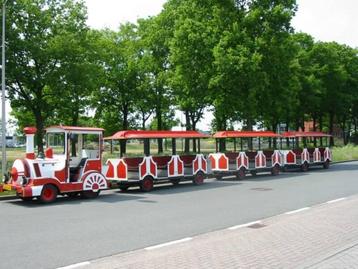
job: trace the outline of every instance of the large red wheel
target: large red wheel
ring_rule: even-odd
[[[271,171],[271,175],[275,176],[279,175],[280,171],[280,167],[277,163],[272,169]]]
[[[50,185],[45,185],[42,190],[41,194],[39,198],[40,201],[44,203],[51,203],[55,201],[57,197],[58,193],[58,189],[53,185],[52,185],[48,184]]]
[[[205,176],[203,172],[199,172],[194,176],[193,180],[193,184],[196,185],[202,185],[204,182]]]
[[[154,185],[153,179],[150,177],[146,177],[141,181],[140,186],[141,191],[145,192],[149,192],[153,189]]]

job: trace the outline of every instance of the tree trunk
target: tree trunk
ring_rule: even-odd
[[[162,114],[161,107],[157,107],[156,111],[157,121],[157,128],[158,130],[162,130],[163,129],[163,125]],[[158,154],[163,153],[163,139],[159,138],[157,141],[158,141]]]
[[[331,111],[329,114],[329,132],[331,135],[333,134],[334,116],[334,115]],[[329,143],[330,147],[334,146],[334,142],[333,137],[334,136],[331,136],[329,141],[330,141]]]
[[[129,126],[128,118],[129,114],[128,107],[127,105],[124,105],[122,111],[123,116],[122,125],[122,130],[128,130]],[[126,141],[124,140],[120,140],[120,143],[121,155],[126,154]]]
[[[185,116],[185,122],[186,130],[191,130],[191,124],[190,120],[189,111],[187,110],[184,112]],[[185,139],[185,143],[184,150],[187,154],[190,150],[190,139]]]

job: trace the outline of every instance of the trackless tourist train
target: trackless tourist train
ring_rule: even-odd
[[[46,129],[46,147],[45,154],[35,155],[34,146],[34,136],[37,130],[33,127],[28,127],[24,129],[26,136],[26,158],[15,160],[10,172],[6,174],[4,184],[0,184],[0,191],[15,191],[18,197],[23,200],[30,200],[36,198],[45,203],[53,202],[58,195],[76,196],[80,195],[85,198],[95,198],[99,195],[101,190],[116,186],[124,191],[133,186],[139,186],[142,191],[151,191],[155,184],[166,183],[178,184],[183,181],[191,181],[196,185],[201,185],[208,176],[212,175],[219,179],[225,176],[235,176],[239,179],[243,179],[249,172],[252,176],[262,172],[269,172],[273,175],[278,175],[282,169],[299,168],[303,171],[307,171],[311,166],[322,165],[326,170],[332,160],[332,154],[327,144],[327,139],[331,136],[326,134],[317,132],[287,132],[281,135],[268,131],[222,131],[214,134],[216,152],[207,148],[205,154],[201,153],[201,140],[205,140],[210,145],[208,140],[211,136],[195,131],[143,131],[127,130],[118,132],[110,137],[103,138],[103,129],[88,127],[54,126]],[[118,158],[109,158],[104,166],[102,166],[103,141],[110,141],[112,150],[114,141],[119,141],[120,147],[120,153]],[[154,141],[164,140],[165,150],[159,154],[152,154],[155,145]],[[184,139],[188,144],[192,143],[192,155],[184,149]],[[283,139],[291,148],[283,149]],[[326,146],[323,146],[323,139],[326,139]],[[131,150],[135,153],[126,153]]]

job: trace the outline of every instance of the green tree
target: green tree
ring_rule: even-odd
[[[65,55],[58,53],[58,40],[60,36],[67,36],[71,35],[76,36],[77,32],[82,32],[86,27],[86,9],[81,1],[35,0],[36,1],[21,0],[8,2],[7,33],[7,81],[9,96],[13,110],[13,114],[20,119],[19,123],[23,123],[23,118],[21,114],[26,109],[26,115],[32,114],[36,126],[38,130],[37,135],[37,143],[39,151],[43,151],[43,134],[44,126],[53,119],[55,110],[58,105],[56,98],[57,94],[52,87],[52,81],[58,81],[56,74],[61,73],[62,66],[61,61]]]

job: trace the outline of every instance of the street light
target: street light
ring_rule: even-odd
[[[2,84],[2,135],[2,174],[6,173],[6,167],[7,163],[6,156],[6,112],[5,105],[6,105],[5,98],[6,100],[5,91],[5,21],[6,23],[5,16],[5,12],[6,4],[7,0],[3,0],[2,11]]]

